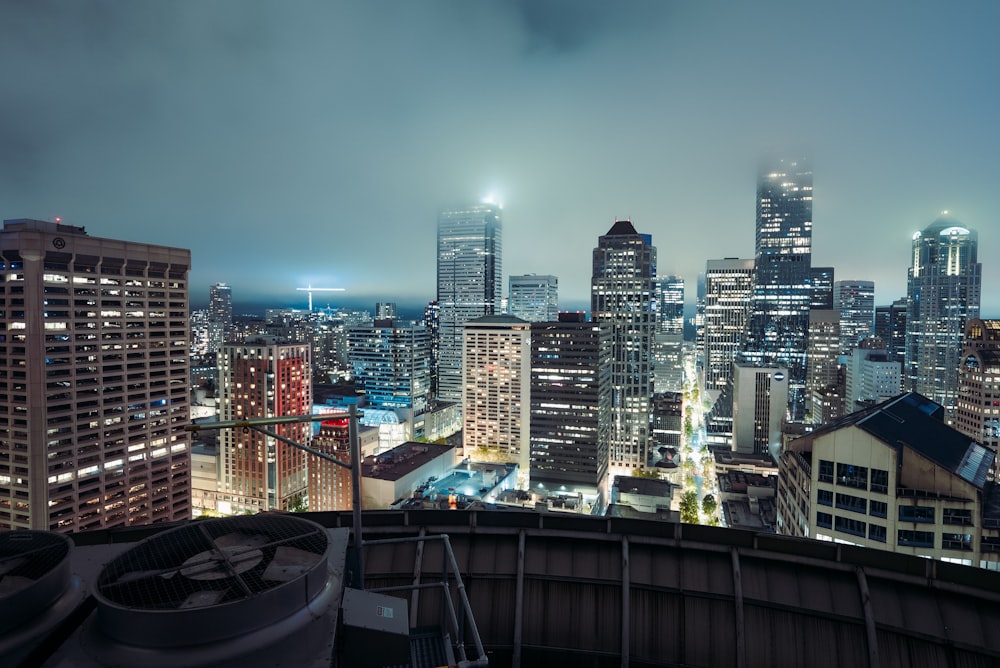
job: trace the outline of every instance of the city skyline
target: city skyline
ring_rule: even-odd
[[[0,112],[0,218],[62,219],[97,236],[192,248],[191,293],[194,306],[205,305],[209,286],[222,281],[233,287],[234,303],[306,304],[297,289],[308,285],[346,289],[330,301],[424,303],[434,298],[434,230],[439,212],[492,194],[505,205],[505,275],[550,274],[558,277],[562,304],[587,304],[591,241],[621,217],[660,241],[659,273],[683,276],[692,287],[709,260],[753,255],[755,175],[759,161],[771,154],[808,158],[815,176],[813,265],[836,267],[836,279],[874,280],[878,306],[905,295],[910,238],[946,211],[980,234],[984,286],[997,285],[1000,235],[992,232],[1000,205],[994,182],[1000,166],[1000,130],[991,118],[999,95],[987,82],[1000,50],[990,31],[1000,7],[966,2],[955,8],[847,2],[818,8],[778,2],[718,8],[642,2],[624,4],[549,2],[399,4],[378,8],[363,3],[274,5],[251,2],[65,5],[8,2],[0,10],[0,76],[7,103]],[[984,289],[983,317],[1000,314],[1000,293]]]

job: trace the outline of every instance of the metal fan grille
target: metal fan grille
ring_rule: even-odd
[[[97,591],[106,601],[135,610],[181,610],[236,602],[252,598],[294,580],[324,558],[327,545],[327,535],[316,524],[289,516],[263,516],[259,515],[197,522],[155,536],[117,558],[104,569],[97,583]]]
[[[34,531],[11,531],[0,533],[0,601],[8,590],[12,581],[16,578],[31,581],[37,580],[59,564],[69,553],[69,544],[62,536]]]

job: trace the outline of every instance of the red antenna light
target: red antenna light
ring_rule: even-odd
[[[60,223],[62,222],[62,218],[58,216],[56,216],[54,220],[56,223]]]

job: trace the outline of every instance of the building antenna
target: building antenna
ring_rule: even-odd
[[[313,288],[311,284],[307,287],[304,288],[300,287],[295,289],[299,291],[306,291],[308,294],[308,309],[311,314],[313,310],[313,292],[342,292],[346,290],[343,288],[325,288],[319,287]]]

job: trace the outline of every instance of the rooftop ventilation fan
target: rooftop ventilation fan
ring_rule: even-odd
[[[205,653],[203,647],[238,644],[242,650],[293,635],[297,627],[314,619],[329,587],[327,550],[329,537],[323,528],[309,521],[289,515],[256,515],[193,522],[151,537],[106,564],[93,589],[98,608],[91,643],[101,651],[104,646],[143,648],[147,657],[150,649],[166,650],[164,657],[183,647],[200,647],[198,657],[217,656]],[[190,666],[188,659],[175,653],[172,658]]]
[[[72,544],[66,536],[42,531],[0,531],[0,665],[15,665],[66,613],[83,598],[79,591],[75,597],[68,595],[72,577],[70,558]]]

